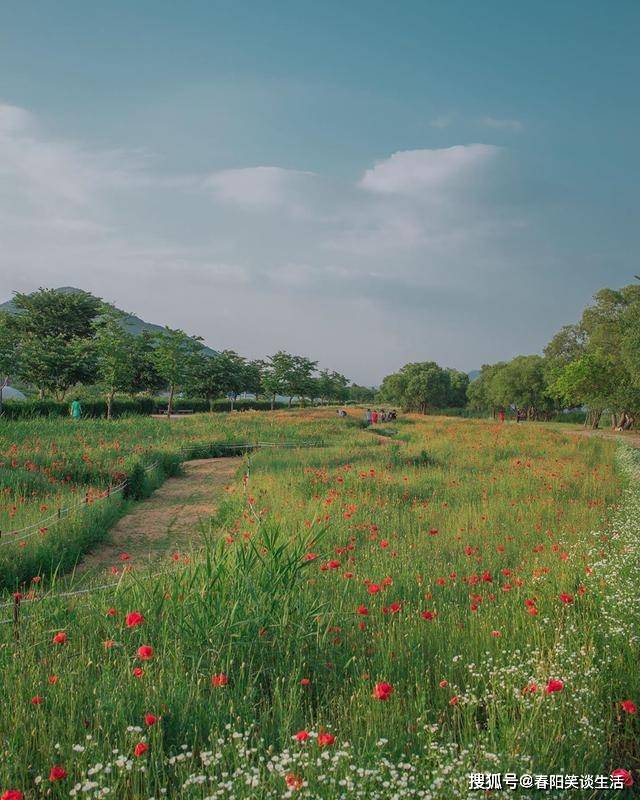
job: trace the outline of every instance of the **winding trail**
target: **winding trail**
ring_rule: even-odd
[[[199,542],[203,528],[208,530],[209,518],[215,513],[224,490],[231,482],[242,461],[236,456],[210,459],[200,459],[183,462],[183,474],[168,479],[148,498],[136,504],[132,511],[121,518],[110,531],[104,541],[93,550],[85,554],[75,571],[76,575],[88,572],[97,572],[130,566],[137,568],[151,563],[171,553],[190,549]]]

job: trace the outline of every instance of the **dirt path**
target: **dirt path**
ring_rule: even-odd
[[[193,460],[183,463],[184,474],[170,478],[147,499],[137,504],[131,512],[120,519],[111,530],[103,543],[86,555],[76,569],[76,574],[122,568],[128,565],[140,567],[169,554],[189,549],[200,540],[202,526],[208,526],[209,517],[214,513],[225,486],[229,484],[242,462],[238,457]]]
[[[580,436],[595,437],[615,440],[624,442],[634,447],[640,447],[640,434],[633,432],[622,432],[586,429],[580,430],[573,430],[569,433]]]

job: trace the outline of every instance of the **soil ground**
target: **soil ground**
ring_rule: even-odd
[[[236,472],[242,464],[242,460],[235,457],[201,459],[184,462],[182,475],[168,479],[148,498],[135,505],[132,511],[121,518],[111,530],[104,542],[86,555],[75,570],[76,574],[106,570],[128,566],[139,568],[175,552],[182,554],[198,545],[203,529],[208,531],[210,518],[215,512],[225,487],[231,483]]]

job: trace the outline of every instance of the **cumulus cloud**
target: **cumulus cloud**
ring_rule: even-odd
[[[492,145],[482,144],[470,144],[453,146],[448,148],[401,151],[392,154],[390,158],[377,162],[373,167],[365,172],[360,182],[362,188],[375,192],[384,193],[411,194],[440,189],[469,175],[495,157],[500,149]]]
[[[484,143],[397,152],[367,168],[360,180],[341,179],[279,166],[257,166],[197,174],[165,173],[147,154],[101,150],[50,135],[38,117],[16,106],[0,106],[0,300],[10,296],[12,290],[31,290],[40,285],[78,285],[148,319],[201,335],[215,348],[231,347],[255,358],[283,348],[305,353],[359,381],[374,382],[405,361],[429,357],[454,366],[475,366],[485,358],[480,334],[472,329],[474,303],[484,297],[486,281],[513,270],[514,228],[503,207],[497,208],[485,191],[500,166],[499,148]],[[367,347],[374,330],[379,340],[375,347]]]

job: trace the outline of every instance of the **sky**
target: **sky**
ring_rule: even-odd
[[[639,157],[640,5],[636,2],[558,2],[379,0],[168,1],[4,0],[0,7],[0,300],[40,287],[78,286],[144,318],[202,336],[210,346],[260,358],[282,349],[306,355],[362,384],[375,385],[406,362],[428,360],[466,371],[520,354],[540,352],[559,327],[576,320],[597,289],[633,282],[640,241]]]

